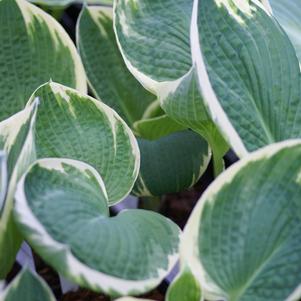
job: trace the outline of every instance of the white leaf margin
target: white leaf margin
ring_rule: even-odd
[[[6,192],[7,192],[8,177],[7,170],[7,159],[6,154],[4,151],[0,151],[0,167],[1,179],[0,188],[1,186],[0,195],[0,217],[1,215],[2,209],[4,208]]]
[[[194,0],[190,31],[191,52],[193,63],[194,64],[198,75],[199,85],[200,90],[203,97],[204,102],[210,114],[212,119],[219,129],[228,143],[232,146],[234,150],[239,157],[247,156],[248,152],[237,132],[234,128],[222,107],[220,104],[211,84],[206,68],[201,48],[202,48],[199,37],[198,20],[199,0]]]
[[[18,6],[23,16],[27,27],[27,31],[33,30],[28,28],[33,20],[34,17],[40,17],[46,24],[50,33],[54,36],[58,33],[59,34],[59,38],[54,39],[55,44],[57,44],[57,41],[60,37],[60,42],[69,49],[71,57],[72,57],[74,66],[74,73],[76,85],[76,89],[82,93],[86,94],[88,90],[87,85],[87,79],[84,67],[78,52],[75,45],[61,24],[57,20],[47,13],[35,5],[30,3],[25,0],[14,0]]]
[[[118,113],[110,107],[104,103],[92,97],[73,88],[54,82],[51,79],[50,81],[41,85],[33,92],[26,105],[25,109],[31,106],[33,102],[37,99],[36,94],[41,88],[45,86],[49,86],[54,95],[57,94],[65,101],[68,103],[70,97],[67,95],[66,90],[70,91],[75,94],[79,97],[91,102],[95,105],[98,110],[104,113],[110,125],[114,140],[114,147],[117,148],[115,125],[117,121],[121,123],[128,137],[132,150],[132,154],[135,158],[135,163],[133,167],[133,182],[131,186],[125,194],[121,197],[113,202],[108,202],[109,206],[115,205],[121,202],[125,197],[129,195],[132,190],[134,186],[139,173],[141,160],[141,156],[140,151],[137,140],[134,135],[131,129]]]
[[[266,146],[252,153],[234,164],[219,176],[207,189],[203,194],[197,203],[197,204],[190,216],[188,221],[184,229],[180,245],[180,254],[181,258],[185,259],[185,263],[188,265],[192,272],[199,281],[203,291],[204,297],[207,300],[217,300],[224,299],[228,300],[227,294],[218,287],[206,272],[206,270],[203,265],[200,258],[197,245],[198,245],[198,233],[200,218],[202,214],[205,204],[212,203],[217,192],[225,185],[230,183],[239,171],[251,162],[255,162],[264,159],[268,159],[272,157],[280,151],[284,149],[290,149],[298,146],[301,152],[301,139],[291,139]],[[301,283],[292,293],[285,301],[297,301],[301,296]]]
[[[28,239],[31,245],[44,250],[45,252],[54,256],[60,254],[64,254],[65,263],[68,268],[62,273],[64,277],[82,285],[87,286],[92,290],[99,291],[109,294],[115,292],[122,296],[142,293],[148,291],[156,287],[172,269],[178,259],[178,253],[168,254],[168,267],[166,270],[162,269],[158,269],[158,277],[145,280],[137,281],[123,279],[112,276],[106,274],[92,269],[77,259],[72,253],[68,245],[55,241],[50,235],[34,214],[28,205],[24,189],[25,179],[27,173],[25,173],[20,180],[17,186],[15,197],[15,205],[14,212],[15,218],[24,230],[30,234]],[[70,159],[56,159],[44,158],[36,161],[34,164],[41,164],[41,166],[59,170],[61,167],[60,162],[64,162],[83,170],[89,169],[96,177],[100,182],[101,187],[105,188],[102,180],[95,169],[86,163]],[[31,165],[28,170],[29,171],[33,165]]]

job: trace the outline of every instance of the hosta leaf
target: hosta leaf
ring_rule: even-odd
[[[160,104],[159,100],[155,100],[146,108],[143,114],[142,119],[149,119],[161,116],[165,114],[165,113],[161,107]]]
[[[295,48],[299,61],[301,63],[301,8],[299,0],[269,0],[273,13],[276,18],[284,29],[288,35]]]
[[[77,89],[82,92],[86,92],[86,82],[84,70],[78,54],[71,40],[60,24],[56,22],[53,18],[38,8],[24,0],[2,0],[0,3],[0,42],[1,46],[0,57],[0,76],[1,80],[0,85],[0,121],[21,110],[34,90],[40,85],[52,79],[61,83]]]
[[[13,204],[13,199],[16,185],[19,178],[29,165],[34,159],[33,130],[37,106],[37,100],[32,103],[33,104],[22,111],[5,120],[5,121],[0,122],[0,149],[3,149],[7,158],[7,184],[5,193],[0,212],[0,252],[1,256],[0,265],[0,279],[3,279],[9,271],[14,261],[22,239],[21,238],[13,220],[12,212]]]
[[[169,116],[185,126],[191,128],[207,139],[213,149],[215,156],[215,170],[218,174],[223,168],[221,161],[222,157],[227,150],[227,146],[212,122],[203,103],[202,97],[198,91],[196,75],[191,57],[189,32],[193,0],[161,1],[144,0],[140,1],[117,0],[115,7],[115,27],[118,43],[127,67],[140,82],[149,90],[156,94],[163,108]],[[217,144],[213,136],[218,138]]]
[[[133,128],[136,135],[142,138],[140,145],[143,165],[141,166],[139,179],[134,192],[142,196],[159,195],[184,189],[195,183],[207,166],[209,154],[206,142],[191,133],[180,134],[160,139],[160,138],[187,128],[164,114],[158,102],[152,102],[156,97],[147,92],[130,73],[126,67],[117,45],[113,29],[112,10],[108,8],[91,7],[83,9],[78,26],[78,46],[92,87],[97,97],[114,108],[123,115]],[[178,150],[174,156],[169,155],[174,147]],[[188,149],[183,141],[194,146]],[[187,164],[178,164],[184,157]],[[154,167],[153,161],[157,162]],[[154,141],[145,141],[158,139]],[[183,136],[184,140],[180,141]]]
[[[141,118],[145,110],[148,106],[156,97],[145,90],[135,78],[131,74],[126,67],[118,48],[114,34],[112,16],[112,9],[107,7],[87,7],[82,10],[77,29],[78,43],[79,52],[82,58],[93,93],[101,100],[121,114],[130,125]]]
[[[20,224],[23,234],[37,252],[58,271],[73,281],[81,285],[97,291],[102,291],[112,295],[138,294],[151,289],[160,283],[167,274],[177,259],[177,251],[179,240],[179,229],[174,223],[156,213],[143,210],[127,210],[112,218],[108,217],[107,195],[103,181],[95,169],[82,162],[65,159],[43,159],[34,164],[20,182],[16,196],[16,218]]]
[[[0,292],[0,297],[2,301],[21,301],[19,300],[26,301],[54,301],[56,300],[52,292],[45,281],[40,277],[36,274],[32,273],[29,269],[25,268],[18,274],[12,282],[5,290],[2,294],[2,296]]]
[[[104,178],[110,204],[116,203],[130,192],[137,177],[139,166],[139,152],[137,143],[131,131],[116,113],[105,105],[70,88],[52,82],[42,86],[35,91],[28,103],[25,110],[0,123],[0,145],[8,154],[8,163],[9,189],[0,223],[0,250],[3,255],[0,265],[0,277],[4,277],[13,261],[20,243],[20,239],[11,217],[12,203],[16,181],[32,161],[34,156],[39,158],[48,157],[65,157],[82,160],[91,164],[101,173]],[[35,138],[32,137],[33,115],[37,96],[40,101],[35,127]]]
[[[113,5],[113,0],[28,0],[31,2],[35,3],[49,6],[62,7],[69,5],[75,2],[78,3],[85,3],[83,2],[93,5]]]
[[[4,152],[0,152],[0,214],[2,211],[2,207],[3,209],[6,194],[7,188],[8,179],[7,174],[7,160],[6,155]]]
[[[170,117],[164,114],[160,116],[148,119],[143,119],[138,121],[134,123],[133,127],[137,135],[146,139],[153,140],[157,139],[175,132],[181,131],[186,129],[184,126],[171,119]]]
[[[300,202],[301,188],[300,176],[301,172],[301,140],[292,140],[270,145],[248,156],[231,167],[214,182],[202,196],[193,212],[185,229],[182,245],[182,253],[194,273],[201,282],[205,295],[209,300],[248,301],[264,301],[268,300],[279,301],[298,300],[301,296],[300,292],[301,274],[301,206]]]
[[[202,296],[201,291],[200,285],[198,281],[191,272],[188,267],[185,267],[174,280],[170,285],[167,291],[166,300],[167,301],[200,301]]]
[[[35,141],[37,158],[54,157],[64,157],[84,161],[96,168],[104,180],[110,205],[119,201],[125,197],[130,191],[136,179],[139,169],[139,152],[136,140],[131,131],[120,117],[111,109],[104,104],[88,96],[83,95],[76,91],[56,83],[51,82],[42,86],[33,94],[29,104],[38,96],[40,101],[36,124],[36,137]]]
[[[196,65],[202,94],[214,120],[226,137],[229,143],[239,156],[243,156],[249,152],[271,143],[300,136],[301,124],[300,72],[299,65],[293,46],[278,24],[265,10],[262,4],[256,1],[209,0],[195,1],[194,4],[191,33],[193,58]]]
[[[205,140],[192,131],[187,130],[168,135],[155,140],[149,140],[138,138],[138,142],[141,154],[141,163],[140,172],[132,193],[141,196],[159,196],[167,192],[177,192],[192,186],[197,181],[207,168],[210,158],[210,151]]]

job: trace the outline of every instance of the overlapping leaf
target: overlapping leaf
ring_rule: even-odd
[[[109,204],[113,204],[124,198],[131,190],[137,177],[139,169],[139,152],[136,140],[124,121],[110,108],[96,100],[64,86],[51,82],[42,86],[35,91],[24,110],[8,119],[0,123],[0,146],[8,155],[8,174],[9,186],[0,222],[0,249],[1,253],[0,270],[1,279],[9,271],[21,242],[21,238],[12,220],[12,208],[16,182],[34,158],[53,157],[66,157],[85,161],[94,166],[103,177],[108,195]],[[39,106],[36,121],[34,117],[38,98]],[[33,126],[35,129],[33,138]]]
[[[253,153],[230,168],[216,180],[202,196],[191,216],[184,232],[184,238],[182,244],[182,253],[201,284],[205,294],[205,299],[214,300],[243,301],[261,301],[265,300],[282,301],[296,300],[300,299],[301,267],[301,243],[300,239],[301,231],[301,207],[300,203],[301,187],[300,177],[301,173],[301,140],[293,140],[271,145]]]
[[[161,137],[155,140],[149,140],[138,137],[138,142],[141,154],[141,165],[139,175],[133,190],[134,194],[141,196],[159,196],[169,192],[174,192],[181,191],[195,184],[207,168],[210,158],[210,153],[207,142],[197,134],[187,130],[173,133],[167,136]]]
[[[115,29],[119,46],[126,64],[129,69],[138,80],[149,90],[156,94],[160,101],[163,108],[169,116],[185,126],[193,129],[207,139],[213,150],[215,157],[215,170],[218,174],[223,168],[221,160],[227,149],[227,145],[212,122],[203,103],[202,97],[198,91],[196,74],[191,57],[189,34],[193,1],[185,1],[181,0],[173,1],[153,1],[147,0],[137,1],[117,0],[115,7]]]
[[[38,253],[58,271],[73,281],[96,291],[102,291],[112,295],[135,295],[151,289],[158,285],[170,270],[177,259],[177,254],[179,239],[179,230],[176,225],[164,217],[150,211],[140,210],[127,210],[112,218],[108,217],[108,199],[105,184],[95,169],[82,162],[65,159],[45,159],[36,162],[29,170],[19,183],[16,195],[16,217],[26,238]]]
[[[9,271],[15,259],[16,252],[17,252],[21,242],[21,238],[13,220],[12,212],[13,204],[13,199],[16,185],[20,176],[34,159],[33,130],[37,105],[37,100],[24,110],[4,121],[0,122],[0,147],[4,152],[8,165],[2,168],[7,170],[3,173],[3,179],[6,178],[4,192],[4,197],[2,200],[0,215],[0,252],[1,256],[0,265],[0,279],[3,279]]]
[[[113,29],[112,16],[112,9],[101,7],[85,7],[82,12],[77,27],[77,40],[78,48],[86,70],[90,85],[96,97],[101,100],[113,108],[131,125],[136,121],[141,119],[146,108],[155,100],[155,96],[145,90],[128,71],[123,61],[117,46]]]
[[[230,144],[239,156],[243,156],[249,152],[271,143],[292,138],[300,137],[301,125],[300,113],[301,107],[300,70],[295,51],[289,39],[279,25],[267,12],[261,3],[257,1],[204,0],[200,1],[196,0],[194,4],[191,32],[193,59],[196,65],[202,94],[214,120],[224,134]]]
[[[31,272],[26,268],[22,270],[2,293],[0,291],[0,299],[3,301],[21,301],[19,300],[26,301],[56,301],[55,297],[48,286],[46,282],[40,277],[38,275]]]
[[[299,0],[269,0],[270,5],[272,9],[273,14],[275,17],[277,19],[288,35],[295,48],[299,61],[301,63],[301,8]]]
[[[32,96],[28,104],[29,106],[37,96],[40,100],[40,104],[36,122],[36,137],[35,139],[37,158],[54,157],[64,157],[83,161],[88,163],[94,167],[101,175],[105,183],[110,205],[122,200],[130,191],[136,179],[139,169],[139,152],[136,140],[131,131],[125,123],[114,111],[104,104],[88,96],[83,95],[76,91],[76,90],[51,82],[40,87]]]
[[[36,88],[51,79],[77,89],[82,92],[86,92],[86,82],[84,70],[76,49],[71,40],[60,24],[40,9],[24,0],[2,0],[0,3],[0,42],[1,46],[0,57],[0,121],[23,109],[29,97]]]
[[[188,131],[175,133],[187,129],[164,114],[157,101],[153,102],[155,97],[145,90],[128,71],[123,61],[116,42],[113,30],[112,10],[108,8],[88,7],[83,10],[78,25],[78,47],[84,63],[90,83],[95,94],[98,98],[113,107],[124,116],[137,135],[141,152],[142,161],[139,178],[133,193],[143,196],[159,195],[170,192],[175,192],[188,187],[196,182],[207,167],[210,156],[206,142],[196,135]]]

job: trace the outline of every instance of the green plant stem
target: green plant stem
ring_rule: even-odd
[[[213,135],[208,134],[205,138],[208,142],[210,146],[212,151],[214,176],[216,178],[224,169],[224,162],[223,158],[229,149],[229,147],[227,143],[224,139],[222,135],[219,133],[217,129],[216,129]]]
[[[149,210],[153,211],[158,212],[161,206],[161,197],[156,196],[152,196],[150,197],[143,197],[139,198],[139,208],[142,209]]]

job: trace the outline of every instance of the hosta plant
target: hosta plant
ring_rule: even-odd
[[[86,70],[89,83],[94,95],[115,109],[128,123],[136,135],[141,153],[141,164],[139,176],[133,191],[137,196],[158,196],[168,193],[181,191],[195,184],[208,166],[210,154],[206,141],[182,125],[173,120],[164,113],[154,95],[146,91],[128,71],[118,48],[113,28],[112,13],[112,8],[91,6],[83,9],[77,25],[77,41],[79,52]]]
[[[297,300],[301,297],[300,290],[301,279],[300,274],[300,233],[301,229],[300,216],[300,172],[301,140],[284,142],[266,147],[245,158],[230,168],[214,182],[202,197],[190,218],[185,230],[182,246],[182,255],[202,285],[204,297],[210,300],[227,300],[231,301],[240,300],[252,301],[267,300]]]
[[[34,252],[62,276],[82,287],[109,295],[113,298],[124,296],[120,301],[140,300],[133,297],[147,292],[158,286],[169,273],[179,258],[179,270],[165,294],[166,301],[296,301],[301,298],[300,217],[301,132],[300,39],[300,6],[297,1],[217,0],[115,0],[113,6],[83,6],[76,27],[76,47],[61,25],[41,9],[25,0],[0,0],[0,75],[0,278],[5,279],[13,264],[21,242],[26,239]],[[152,197],[185,190],[195,184],[208,167],[212,152],[215,179],[200,198],[185,227],[183,234],[172,220],[151,210],[130,209],[118,212],[109,209],[132,193],[140,197]],[[25,267],[1,293],[1,300],[55,300],[52,291],[39,276]],[[223,157],[230,147],[240,160],[225,171]],[[34,2],[63,10],[73,1],[41,1]],[[87,96],[87,82],[93,97]]]
[[[100,102],[64,86],[51,82],[41,86],[35,91],[24,110],[31,118],[29,133],[23,142],[22,149],[26,158],[50,158],[36,161],[21,179],[15,197],[15,221],[19,224],[21,232],[37,253],[66,277],[81,285],[96,290],[104,291],[113,295],[143,292],[157,285],[173,265],[177,257],[177,250],[179,230],[174,224],[158,214],[140,210],[133,210],[122,213],[116,217],[110,218],[108,208],[119,201],[131,191],[139,169],[139,152],[136,140],[124,121],[112,110]],[[129,261],[128,270],[124,269],[123,261]],[[108,251],[102,253],[101,262],[98,253],[103,248]],[[155,260],[159,265],[148,265]],[[132,260],[127,256],[133,256],[132,251],[136,254]],[[17,161],[16,169],[20,168]]]

